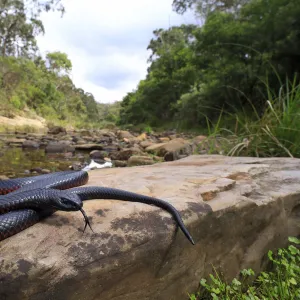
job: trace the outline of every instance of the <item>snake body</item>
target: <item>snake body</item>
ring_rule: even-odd
[[[0,241],[5,239],[29,227],[58,210],[69,211],[81,211],[86,221],[86,225],[90,225],[88,220],[82,208],[82,201],[93,199],[111,199],[142,203],[159,207],[169,212],[173,217],[189,241],[194,245],[194,241],[185,226],[178,211],[169,203],[163,200],[123,190],[112,188],[92,186],[84,187],[78,187],[88,183],[88,173],[84,171],[63,171],[37,176],[4,180],[0,180],[0,211]]]

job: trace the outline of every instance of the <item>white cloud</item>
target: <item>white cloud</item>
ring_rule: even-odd
[[[44,36],[38,37],[38,44],[42,52],[61,51],[67,53],[73,64],[72,79],[76,85],[93,94],[96,100],[100,102],[111,102],[119,100],[136,87],[139,81],[145,77],[147,68],[147,60],[149,53],[146,49],[151,38],[153,30],[190,22],[194,20],[192,15],[182,16],[178,15],[172,11],[172,0],[117,0],[111,1],[83,0],[64,0],[66,13],[62,19],[58,13],[43,13],[42,18],[46,32]]]

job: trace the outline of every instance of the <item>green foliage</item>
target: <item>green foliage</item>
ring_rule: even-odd
[[[152,130],[151,126],[147,125],[146,127],[145,125],[143,132],[150,134],[154,131]]]
[[[250,1],[248,0],[173,0],[172,6],[173,6],[174,11],[175,11],[180,14],[184,14],[187,10],[192,9],[194,10],[202,16],[204,17],[208,15],[210,13],[216,11],[234,11],[234,12],[238,11],[241,6]]]
[[[182,13],[189,8],[194,10],[204,18],[204,26],[184,25],[166,30],[159,29],[154,31],[154,38],[150,41],[148,49],[152,51],[149,59],[150,65],[146,78],[140,82],[136,90],[129,93],[123,98],[120,116],[120,124],[129,123],[135,125],[146,123],[154,127],[175,123],[182,129],[199,128],[205,127],[207,118],[213,123],[218,119],[221,109],[230,116],[246,114],[248,123],[253,116],[255,121],[268,113],[269,107],[266,101],[269,100],[269,90],[277,91],[282,88],[284,80],[293,81],[295,76],[300,70],[299,56],[300,46],[300,23],[299,19],[300,9],[300,2],[296,0],[226,0],[219,1],[209,0],[174,0],[173,6],[176,11]],[[234,123],[231,119],[232,127],[226,129],[235,130]],[[272,125],[272,134],[275,129]]]
[[[104,107],[99,107],[92,94],[85,92],[81,89],[76,88],[68,75],[61,73],[68,70],[70,63],[66,55],[61,53],[52,55],[51,53],[47,57],[52,59],[53,67],[47,68],[42,60],[33,62],[31,59],[10,57],[0,57],[0,93],[1,99],[0,115],[7,115],[8,111],[12,111],[16,113],[21,113],[25,108],[33,111],[47,119],[63,124],[95,123],[95,127],[99,121],[115,122],[118,117],[118,109],[115,109],[114,114],[111,114],[108,109],[108,115],[101,115],[101,110]],[[54,58],[60,57],[58,63]]]
[[[267,87],[267,94],[269,95],[266,101],[267,106],[261,117],[253,105],[251,110],[241,110],[234,113],[224,112],[220,113],[218,122],[214,122],[209,121],[207,127],[212,126],[214,131],[213,135],[221,135],[227,142],[222,150],[228,155],[256,156],[261,157],[287,156],[294,157],[300,157],[300,143],[299,134],[300,122],[299,118],[300,110],[300,87],[296,75],[292,82],[288,81],[281,87],[277,95]],[[209,131],[209,135],[213,134]]]
[[[300,240],[294,237],[290,237],[289,240],[290,244],[287,248],[279,249],[276,255],[271,251],[268,252],[268,257],[272,265],[271,271],[261,272],[251,286],[249,283],[250,279],[252,282],[255,275],[254,271],[250,269],[241,271],[241,280],[234,278],[231,283],[227,283],[222,279],[216,271],[214,276],[211,273],[209,283],[205,278],[200,281],[202,288],[197,294],[188,295],[190,300],[204,299],[225,300],[255,300],[266,299],[270,300],[281,299],[291,300],[300,298],[300,250],[296,247],[300,245]]]
[[[49,66],[49,69],[53,71],[57,74],[61,73],[63,71],[67,72],[66,73],[70,72],[72,68],[72,64],[70,60],[68,58],[66,54],[58,51],[56,52],[48,53],[46,56]]]
[[[93,95],[75,87],[69,75],[72,69],[72,63],[66,54],[59,51],[48,53],[44,59],[37,54],[36,36],[44,32],[44,27],[39,18],[43,11],[55,10],[64,13],[64,8],[59,0],[2,0],[0,4],[0,116],[12,117],[16,114],[38,114],[51,121],[62,125],[66,124],[82,126],[87,123],[92,127],[97,126],[102,126],[103,122],[116,122],[119,115],[119,109],[115,109],[113,114],[108,110],[108,115],[101,115],[101,109],[96,102]]]
[[[148,123],[152,126],[158,126],[171,119],[175,116],[176,110],[175,105],[181,94],[186,93],[190,90],[190,87],[196,79],[196,71],[194,67],[190,62],[193,55],[192,50],[190,46],[192,37],[191,33],[195,27],[194,25],[183,25],[179,27],[173,27],[168,30],[159,29],[154,31],[155,38],[150,41],[148,48],[152,53],[148,61],[152,63],[148,70],[148,74],[145,80],[140,81],[137,90],[127,94],[123,99],[121,106],[120,119],[119,124],[123,125],[127,123],[137,124],[140,123]]]
[[[44,28],[39,16],[42,11],[56,10],[64,12],[64,7],[61,5],[60,0],[50,0],[46,1],[34,0],[2,0],[0,3],[0,56],[31,56],[36,52],[37,46],[35,36],[44,32]]]

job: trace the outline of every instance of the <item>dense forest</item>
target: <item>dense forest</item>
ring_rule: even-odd
[[[168,29],[156,29],[148,47],[151,52],[149,59],[150,64],[146,78],[139,83],[136,89],[128,93],[123,99],[119,122],[121,124],[145,124],[155,127],[160,127],[168,124],[177,128],[185,128],[206,127],[208,119],[212,123],[217,122],[221,113],[226,114],[223,119],[232,127],[238,114],[245,114],[249,116],[261,117],[270,106],[270,101],[277,97],[282,89],[287,87],[286,82],[295,87],[298,83],[297,75],[300,69],[300,0],[173,0],[173,8],[178,14],[183,14],[188,10],[193,10],[198,17],[199,24],[175,26]]]
[[[115,123],[117,116],[115,112],[120,103],[110,105],[100,104],[96,102],[92,94],[75,86],[70,77],[72,69],[72,64],[66,53],[57,52],[49,53],[43,58],[40,54],[36,40],[36,36],[45,32],[42,22],[39,18],[42,11],[58,11],[64,14],[64,8],[61,1],[53,0],[1,0],[0,5],[0,115],[11,117],[15,114],[20,114],[25,111],[26,115],[34,117],[35,114],[44,117],[48,120],[65,124],[72,124],[76,126],[87,127],[93,124],[106,124],[110,122]]]

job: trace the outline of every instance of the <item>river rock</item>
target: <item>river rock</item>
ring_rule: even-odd
[[[172,161],[184,158],[188,156],[190,154],[179,154],[179,153],[175,151],[173,153],[172,151],[170,152],[165,153],[164,157],[164,161]]]
[[[102,150],[103,148],[104,147],[100,144],[84,144],[80,145],[75,145],[75,149],[78,150],[84,151],[85,149],[85,151],[94,150]]]
[[[173,134],[169,135],[169,138],[172,140],[177,138],[177,134]]]
[[[6,139],[5,140],[6,144],[11,145],[23,146],[21,145],[27,140],[23,138],[8,138]]]
[[[125,139],[123,138],[130,139],[135,137],[129,132],[127,131],[123,131],[121,130],[117,132],[117,135],[119,139]]]
[[[138,137],[136,137],[137,142],[138,141],[145,141],[147,138],[147,134],[145,133],[140,134]]]
[[[110,158],[113,160],[127,160],[133,155],[137,155],[141,154],[141,150],[137,148],[133,148],[133,147],[131,148],[126,148],[121,150],[117,152],[112,153],[110,154]]]
[[[27,140],[22,143],[22,147],[28,149],[38,149],[40,145],[39,144],[39,143],[33,140]]]
[[[200,136],[197,136],[193,138],[193,142],[196,144],[199,144],[208,139],[208,137],[203,135],[198,135]]]
[[[63,133],[61,134],[66,134],[67,132],[65,128],[61,126],[52,126],[52,127],[48,129],[48,134],[50,134],[57,135]]]
[[[105,151],[109,153],[115,152],[120,150],[121,149],[119,145],[115,144],[110,144],[112,145],[104,145],[103,147],[103,151]]]
[[[146,140],[144,142],[143,140],[140,144],[141,147],[146,148],[151,146],[152,144],[153,146],[153,142]]]
[[[192,145],[187,141],[181,138],[177,138],[165,143],[160,143],[152,145],[146,148],[146,152],[153,153],[160,156],[164,156],[167,153],[173,153],[174,161],[178,155],[183,155],[181,154],[189,155],[192,153],[193,149]]]
[[[108,129],[102,129],[98,131],[99,135],[102,136],[106,136],[111,138],[114,139],[116,138],[116,134],[110,130]]]
[[[83,129],[79,131],[80,135],[82,136],[91,137],[92,137],[96,134],[91,130],[87,130]]]
[[[170,138],[168,137],[160,137],[159,140],[162,144],[163,143],[170,141]]]
[[[197,245],[191,245],[175,224],[169,213],[159,208],[139,203],[113,200],[93,200],[84,202],[84,208],[91,221],[94,233],[89,230],[82,234],[83,223],[81,214],[77,212],[58,212],[43,221],[0,243],[1,265],[0,299],[11,300],[59,300],[158,299],[182,300],[188,298],[187,294],[197,290],[200,279],[214,272],[213,266],[222,272],[225,279],[229,281],[245,268],[252,268],[256,273],[267,267],[267,251],[286,246],[288,236],[300,236],[300,194],[300,160],[288,158],[258,158],[191,155],[184,159],[172,162],[128,168],[116,168],[90,171],[90,179],[88,185],[114,187],[164,199],[177,208]],[[211,192],[209,199],[203,199],[202,195],[207,195]]]
[[[79,162],[74,162],[70,167],[69,165],[69,169],[77,171],[81,170],[83,167],[83,165]]]
[[[70,152],[74,153],[75,152],[75,148],[67,143],[68,142],[51,142],[46,146],[45,151],[47,153],[65,153]]]
[[[93,159],[105,159],[103,158],[107,156],[107,152],[98,150],[94,150],[90,152],[90,157]]]
[[[30,171],[30,173],[35,173],[44,174],[48,174],[52,172],[48,169],[44,169],[39,167],[34,167],[36,168],[31,168]]]
[[[128,160],[128,166],[133,166],[146,165],[150,165],[155,163],[152,157],[144,156],[132,155]]]
[[[96,143],[97,142],[97,138],[93,136],[82,136],[82,139],[87,142],[90,143]]]
[[[117,167],[126,167],[127,165],[127,161],[115,160],[114,161],[114,166]]]
[[[105,135],[101,136],[98,138],[97,139],[98,142],[102,144],[108,144],[112,142],[113,138],[112,138],[108,136],[103,136]]]
[[[74,141],[77,146],[79,145],[83,145],[87,143],[87,141],[77,137],[74,139],[73,138],[73,143]]]
[[[74,142],[73,141],[73,137],[71,136],[66,135],[59,137],[59,140],[64,141]]]

